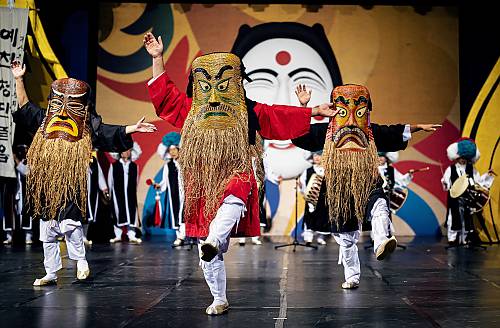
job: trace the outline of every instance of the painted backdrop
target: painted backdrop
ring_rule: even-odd
[[[409,187],[409,197],[394,218],[397,235],[436,235],[442,227],[445,215],[445,196],[440,183],[441,174],[449,164],[445,150],[448,144],[459,138],[458,40],[457,11],[452,8],[434,7],[425,15],[418,14],[410,7],[375,6],[369,10],[358,6],[323,6],[315,8],[299,5],[233,5],[101,3],[98,56],[97,108],[104,120],[112,123],[129,124],[144,115],[159,126],[159,133],[135,137],[144,152],[138,162],[140,173],[138,195],[141,211],[146,218],[151,215],[154,208],[154,191],[145,184],[148,178],[159,179],[163,162],[155,150],[163,135],[173,129],[167,122],[158,121],[148,96],[146,84],[151,76],[151,59],[142,46],[143,34],[148,31],[161,36],[165,47],[164,57],[168,73],[181,90],[185,89],[190,63],[197,55],[217,51],[234,51],[240,55],[254,82],[244,84],[248,97],[266,103],[298,104],[293,91],[296,85],[305,84],[314,91],[310,105],[327,102],[332,87],[341,83],[364,84],[370,89],[374,106],[373,121],[380,123],[443,123],[443,128],[433,134],[416,135],[395,166],[403,173],[410,169],[429,166],[431,170],[417,175]],[[267,194],[268,212],[273,218],[272,234],[291,234],[295,226],[295,177],[310,165],[307,160],[310,154],[286,142],[270,141],[265,144],[273,173],[284,178],[280,184],[268,182]],[[302,217],[304,200],[298,196],[298,218]]]

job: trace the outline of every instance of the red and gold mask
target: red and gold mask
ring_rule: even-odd
[[[368,90],[365,86],[348,84],[336,87],[332,92],[332,101],[339,112],[331,121],[328,128],[326,139],[333,142],[337,150],[365,150],[368,146],[371,137],[370,120],[370,95]]]
[[[70,142],[75,142],[81,139],[86,125],[88,108],[87,104],[90,88],[85,82],[71,78],[63,78],[53,82],[51,86],[51,92],[49,98],[47,111],[43,127],[43,134],[46,139],[64,139]]]

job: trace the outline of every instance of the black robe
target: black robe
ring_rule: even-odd
[[[468,209],[463,202],[463,197],[452,198],[448,190],[447,197],[447,220],[451,212],[451,217],[452,221],[451,226],[451,230],[458,231],[462,229],[462,224],[461,215],[463,215],[464,223],[464,227],[465,231],[469,231],[473,230],[473,226],[472,215]],[[453,184],[459,177],[456,166],[452,164],[451,168],[450,177],[451,184]],[[470,162],[466,165],[465,172],[466,174],[473,179],[474,175],[474,171],[473,166]]]
[[[94,112],[96,111],[90,111],[90,126],[93,148],[103,151],[110,152],[122,152],[132,148],[133,144],[132,137],[125,132],[125,126],[114,125],[110,125],[102,123],[101,117]],[[43,123],[45,116],[45,111],[35,104],[28,102],[12,114],[17,129],[21,129],[33,137]],[[71,219],[77,221],[83,221],[84,219],[81,211],[76,204],[72,202],[68,202],[65,208],[61,210],[57,218],[40,217],[43,220],[57,219],[59,221],[66,219]]]
[[[329,212],[326,200],[326,179],[323,179],[317,205],[314,212],[310,214],[316,219],[308,224],[308,228],[317,231],[330,232],[334,233],[355,231],[360,229],[358,218],[355,216],[354,205],[354,200],[350,199],[351,209],[351,216],[345,220],[341,218],[337,221],[344,223],[338,225],[329,221]],[[402,150],[406,148],[408,142],[403,141],[403,134],[405,126],[401,124],[387,126],[383,125],[371,124],[374,140],[377,147],[378,151],[385,152]],[[310,133],[292,140],[292,144],[309,151],[319,151],[323,149],[329,123],[320,123],[316,124],[311,124]],[[371,220],[371,211],[377,199],[382,198],[388,202],[387,198],[382,188],[381,178],[375,188],[371,191],[365,211],[365,217],[360,219],[364,222],[364,226],[368,227]]]
[[[126,226],[124,225],[138,226],[137,217],[137,210],[138,206],[137,199],[137,185],[138,169],[136,164],[130,160],[128,170],[127,190],[125,190],[124,168],[122,162],[119,160],[112,164],[112,174],[113,182],[110,186],[114,204],[114,213],[116,221],[115,224],[118,226]]]
[[[179,229],[180,225],[184,222],[181,207],[183,208],[180,194],[179,185],[180,173],[174,160],[170,158],[171,159],[167,159],[166,168],[163,170],[167,169],[168,174],[163,177],[168,179],[168,182],[165,180],[166,186],[164,202],[164,211],[161,226],[162,228]]]

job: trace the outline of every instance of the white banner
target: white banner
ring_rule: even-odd
[[[15,165],[12,152],[12,147],[14,135],[14,124],[12,120],[12,111],[17,110],[17,100],[15,90],[15,81],[10,69],[10,65],[13,60],[23,62],[25,40],[26,36],[28,17],[28,9],[0,7],[0,177],[16,177],[15,169]]]

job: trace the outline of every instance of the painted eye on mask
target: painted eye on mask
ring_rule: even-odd
[[[212,87],[211,86],[208,82],[201,80],[199,80],[199,84],[203,93],[204,91],[205,93],[211,90]]]
[[[368,108],[365,107],[361,107],[363,108],[359,108],[356,112],[356,116],[359,118],[360,118],[366,113],[366,109]]]
[[[229,82],[230,78],[223,80],[217,84],[217,90],[222,92],[226,91],[229,85]]]
[[[57,99],[52,99],[50,102],[50,106],[52,111],[54,111],[58,110],[63,106],[63,102],[61,100]]]
[[[338,107],[337,105],[336,109],[339,110],[338,114],[336,115],[339,115],[341,117],[345,117],[347,114],[347,110],[341,107]]]

